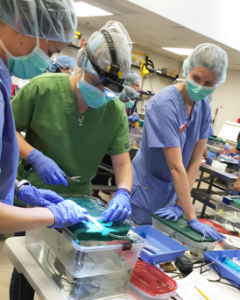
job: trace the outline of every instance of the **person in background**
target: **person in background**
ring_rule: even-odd
[[[190,193],[199,169],[203,152],[206,146],[211,118],[211,108],[207,97],[225,81],[228,62],[227,54],[223,49],[213,44],[206,43],[197,46],[184,62],[183,67],[183,76],[187,78],[186,82],[166,87],[150,99],[147,104],[142,138],[140,147],[133,161],[133,186],[131,194],[132,218],[136,224],[152,224],[151,212],[155,212],[157,216],[176,220],[185,213],[190,227],[207,237],[211,237],[215,240],[222,240],[223,236],[217,232],[214,228],[199,222],[196,216]]]
[[[207,164],[210,165],[212,164],[213,160],[214,155],[215,157],[214,153],[212,158],[210,151],[209,153],[207,150],[207,147],[206,146],[203,154],[204,159],[205,158]],[[209,133],[208,137],[214,136],[214,134],[213,129],[211,123],[210,126]]]
[[[140,92],[140,79],[136,72],[132,70],[131,70],[127,77],[125,78],[124,85],[133,88],[136,92]],[[135,101],[134,105],[130,108],[128,108],[127,112],[128,116],[131,116],[137,114],[137,107],[138,97],[135,97]]]
[[[74,60],[72,57],[64,55],[62,55],[55,58],[55,60],[50,64],[49,68],[49,72],[54,73],[64,73],[68,74],[75,75],[74,68]]]

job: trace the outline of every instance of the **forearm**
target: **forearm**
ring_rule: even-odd
[[[188,180],[190,191],[190,193],[192,189],[197,177],[201,162],[200,160],[197,160],[193,162],[190,162],[190,164],[188,168],[187,173]]]
[[[205,148],[203,153],[203,157],[206,159],[207,158],[209,158],[209,156],[207,152],[207,148]]]
[[[54,217],[51,211],[47,208],[20,208],[0,203],[0,232],[5,233],[17,232],[24,231],[41,227],[52,226],[54,223]]]
[[[238,151],[234,146],[233,148],[232,146],[228,148],[228,152],[229,152],[237,154],[239,153],[239,149]]]
[[[190,192],[189,182],[187,174],[184,168],[181,169],[183,170],[175,170],[171,171],[172,176],[175,189],[176,193],[178,197],[177,204],[181,206],[188,220],[195,219],[196,217],[195,211],[193,206],[191,197]]]
[[[124,188],[129,190],[130,192],[132,188],[133,175],[131,161],[129,155],[129,153],[125,153],[120,155],[114,156],[112,158],[113,166],[116,180],[117,188]]]
[[[17,136],[19,147],[19,154],[21,158],[26,159],[27,159],[28,156],[31,151],[34,150],[34,146],[33,148],[30,144],[29,145],[23,137],[20,132],[17,131],[16,134],[17,132]]]

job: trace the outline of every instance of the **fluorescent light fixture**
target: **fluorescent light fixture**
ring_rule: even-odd
[[[195,49],[180,48],[170,48],[162,47],[162,49],[175,53],[175,54],[187,56],[191,54],[191,52]]]
[[[113,14],[109,12],[94,6],[87,3],[80,1],[82,2],[76,2],[74,3],[76,11],[78,17],[87,17],[102,16],[113,15]]]

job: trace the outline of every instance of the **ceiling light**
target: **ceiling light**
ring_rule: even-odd
[[[102,16],[113,15],[113,14],[109,12],[94,6],[87,3],[80,1],[82,2],[76,2],[74,3],[76,11],[78,17],[87,17]]]
[[[170,48],[162,47],[162,49],[175,53],[175,54],[187,56],[191,54],[191,52],[195,49],[180,48]]]

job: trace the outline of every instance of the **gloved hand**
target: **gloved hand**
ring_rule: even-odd
[[[29,186],[23,186],[18,193],[18,199],[27,204],[31,206],[34,206],[45,207],[51,203],[58,203],[63,201],[65,200],[56,193],[54,191],[42,189],[38,189],[32,186],[27,185]]]
[[[68,186],[68,184],[66,180],[63,175],[64,173],[53,160],[47,157],[41,152],[36,149],[33,149],[29,154],[27,158],[27,163],[32,165],[41,179],[45,182],[43,183],[56,185],[57,184],[63,184],[64,186]]]
[[[225,150],[227,150],[232,146],[230,144],[226,143],[224,147]]]
[[[182,216],[183,215],[183,211],[180,205],[175,205],[171,207],[162,208],[155,212],[154,214],[162,218],[167,217],[164,219],[169,220],[170,218],[174,218],[173,220],[174,222],[178,220],[178,218]]]
[[[137,115],[139,114],[134,114],[136,115],[132,115],[128,117],[128,122],[131,122],[132,123],[140,119],[141,118]]]
[[[54,216],[55,220],[54,225],[48,228],[62,228],[71,226],[78,223],[82,221],[89,221],[88,214],[87,210],[86,209],[79,206],[74,202],[70,200],[65,200],[57,204],[48,203],[50,204],[46,207],[50,209],[52,212]]]
[[[187,223],[190,227],[196,231],[200,232],[200,233],[206,237],[209,237],[215,240],[216,241],[223,241],[223,238],[227,238],[225,236],[221,234],[213,227],[200,222],[199,222],[197,218],[196,218],[192,220],[189,220]]]
[[[115,194],[108,207],[106,211],[102,213],[102,217],[103,217],[105,221],[122,221],[128,218],[131,214],[130,196],[127,192],[123,190],[118,190]]]
[[[211,157],[207,157],[209,158],[205,158],[207,164],[210,165],[212,164],[213,160]]]

